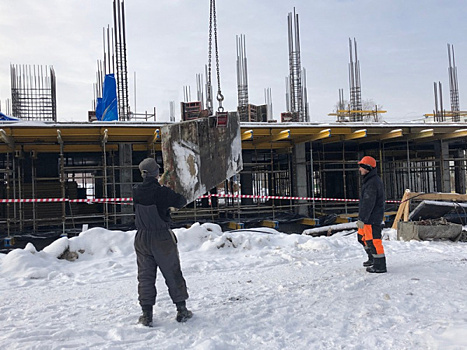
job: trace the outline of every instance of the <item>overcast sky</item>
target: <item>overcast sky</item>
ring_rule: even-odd
[[[394,0],[388,1],[366,0],[227,0],[217,2],[217,11],[222,91],[225,97],[224,108],[234,110],[237,104],[236,79],[236,35],[246,34],[250,104],[264,104],[264,88],[271,88],[275,120],[285,108],[285,78],[288,74],[287,14],[295,8],[299,15],[302,65],[307,71],[311,122],[333,122],[335,118],[326,115],[335,109],[339,89],[343,87],[345,99],[349,97],[348,70],[349,53],[348,38],[356,38],[361,69],[362,100],[370,99],[388,111],[384,119],[391,122],[402,122],[419,118],[434,109],[433,82],[442,82],[444,106],[449,109],[449,93],[447,43],[454,44],[459,84],[461,109],[467,101],[467,23],[465,19],[467,0]],[[112,0],[0,0],[0,99],[4,112],[6,99],[10,97],[10,64],[53,65],[57,80],[58,121],[85,121],[92,104],[97,61],[103,57],[102,28],[113,23]],[[134,78],[136,71],[136,108],[139,113],[157,108],[158,120],[164,121],[169,119],[169,101],[175,101],[179,119],[179,102],[183,100],[183,86],[191,86],[192,101],[196,99],[196,74],[203,73],[207,62],[209,9],[209,0],[161,0],[155,1],[125,0],[127,51],[130,104],[132,111],[135,107]]]

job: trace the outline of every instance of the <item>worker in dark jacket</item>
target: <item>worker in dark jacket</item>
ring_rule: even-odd
[[[385,255],[382,243],[382,233],[385,204],[385,195],[383,183],[376,170],[376,160],[372,157],[368,156],[364,156],[359,163],[359,171],[363,178],[360,198],[359,203],[359,214],[357,223],[358,231],[358,240],[363,246],[368,255],[368,261],[364,262],[363,266],[367,267],[366,271],[373,273],[383,273],[387,272]]]
[[[181,208],[186,204],[186,199],[169,188],[161,185],[158,181],[159,173],[159,166],[153,158],[146,158],[138,165],[143,178],[143,183],[133,187],[133,200],[135,212],[135,223],[137,230],[134,243],[137,258],[138,274],[138,288],[139,302],[142,308],[142,314],[138,322],[146,326],[152,326],[153,308],[155,304],[156,294],[155,282],[158,266],[164,278],[171,298],[177,308],[176,321],[183,322],[192,317],[192,312],[187,309],[185,301],[188,297],[186,283],[182,274],[176,238],[170,227],[170,207]]]

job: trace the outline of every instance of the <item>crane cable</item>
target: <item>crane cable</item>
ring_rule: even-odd
[[[223,112],[224,110],[222,104],[224,97],[221,91],[220,71],[219,64],[218,44],[217,35],[217,22],[216,15],[215,0],[210,0],[210,10],[209,33],[208,60],[208,66],[207,89],[207,106],[208,110],[212,113],[213,109],[212,102],[212,95],[211,72],[212,50],[212,35],[214,32],[214,44],[215,50],[216,68],[217,76],[218,90],[216,98],[219,105],[218,112]]]

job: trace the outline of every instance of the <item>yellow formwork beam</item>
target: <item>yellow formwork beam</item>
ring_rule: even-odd
[[[319,222],[315,219],[309,218],[304,218],[299,221],[300,225],[301,224],[312,226],[316,226],[318,223]]]
[[[352,140],[356,139],[365,138],[367,135],[367,130],[365,129],[360,129],[362,130],[357,130],[352,133],[353,134],[348,135],[344,135],[343,139],[346,140]]]
[[[381,141],[388,140],[401,137],[404,135],[402,129],[395,129],[391,131],[384,134],[370,136],[360,141],[364,143],[376,141]]]
[[[310,142],[325,139],[330,137],[331,135],[331,129],[324,129],[316,133],[308,133],[305,137],[305,135],[297,137],[298,138],[293,138],[294,143],[298,144],[299,143],[306,142]],[[291,135],[295,136],[297,135],[293,130]]]
[[[455,138],[466,137],[467,135],[467,129],[460,129],[451,133],[443,134],[440,136],[444,139],[450,139]]]
[[[242,132],[241,140],[244,141],[252,140],[253,138],[253,134],[254,134],[253,130],[247,130]]]
[[[422,130],[417,134],[411,134],[411,138],[414,139],[419,139],[423,138],[432,137],[434,136],[434,130],[432,129],[424,129],[426,130]]]
[[[264,220],[260,222],[260,226],[268,227],[276,229],[280,226],[279,225],[278,221],[272,220]]]
[[[236,230],[240,229],[244,229],[244,223],[234,222],[228,222],[227,227],[230,229]]]
[[[284,130],[277,134],[272,136],[271,141],[273,142],[283,140],[290,138],[291,132],[290,134],[290,130],[286,129],[288,130]]]
[[[150,136],[148,143],[151,144],[155,143],[161,139],[160,134],[160,129],[155,129],[153,135]]]

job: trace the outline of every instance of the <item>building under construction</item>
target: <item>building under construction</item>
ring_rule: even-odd
[[[364,155],[372,155],[378,161],[378,170],[384,182],[388,201],[400,201],[406,188],[417,192],[448,192],[466,193],[467,128],[457,123],[381,125],[356,123],[338,124],[241,123],[243,170],[182,210],[174,213],[174,219],[178,224],[208,221],[231,225],[251,223],[257,225],[274,223],[279,225],[292,222],[319,225],[319,218],[330,214],[351,217],[357,210],[360,181],[357,162]],[[54,229],[63,230],[79,228],[84,224],[108,227],[131,227],[133,220],[133,209],[131,205],[132,185],[142,180],[137,166],[144,157],[153,156],[162,164],[160,133],[163,123],[135,123],[122,125],[111,123],[45,123],[41,125],[30,125],[26,123],[4,122],[0,126],[0,229],[3,234],[10,235]],[[394,211],[396,204],[387,203],[387,212]]]
[[[288,13],[289,74],[286,80],[287,111],[281,114],[281,123],[273,120],[271,90],[265,90],[265,105],[257,106],[250,104],[248,97],[248,81],[245,36],[237,37],[237,63],[238,109],[233,112],[223,111],[214,1],[211,0],[209,55],[204,96],[201,76],[197,77],[198,101],[190,101],[189,94],[181,105],[181,119],[185,121],[215,115],[216,127],[224,127],[229,117],[238,115],[240,119],[243,171],[219,184],[172,216],[178,226],[199,221],[210,221],[236,228],[246,225],[269,225],[284,230],[284,225],[323,225],[323,218],[340,216],[341,220],[352,220],[358,208],[358,199],[361,180],[357,163],[365,154],[377,159],[378,170],[384,182],[388,201],[386,211],[389,218],[407,189],[416,192],[448,192],[466,193],[467,129],[461,122],[465,114],[459,108],[457,77],[453,48],[448,47],[452,119],[447,118],[442,106],[440,89],[440,109],[435,91],[435,123],[385,124],[369,123],[362,108],[360,73],[356,42],[349,39],[350,62],[349,67],[350,107],[344,105],[343,90],[339,95],[339,107],[336,113],[338,123],[318,124],[309,122],[306,82],[306,72],[301,65],[298,13]],[[124,5],[123,0],[114,0],[114,29],[104,29],[104,59],[98,63],[95,99],[104,98],[103,81],[110,75],[116,84],[110,101],[116,103],[114,116],[125,123],[113,123],[90,112],[89,120],[98,119],[95,123],[57,123],[55,100],[55,77],[53,69],[18,66],[12,66],[12,96],[13,116],[19,117],[23,122],[0,121],[0,234],[8,237],[28,232],[79,230],[84,224],[109,228],[131,228],[133,223],[132,186],[142,180],[138,168],[140,161],[148,156],[153,157],[163,166],[161,143],[161,129],[166,123],[156,122],[156,113],[144,117],[145,122],[138,121],[137,114],[130,112],[128,94]],[[214,112],[211,73],[212,57],[216,64],[218,112]],[[175,121],[174,102],[171,106],[171,122]],[[42,120],[42,124],[26,122],[30,120]],[[384,111],[371,110],[376,116]],[[46,103],[38,107],[38,101]]]

